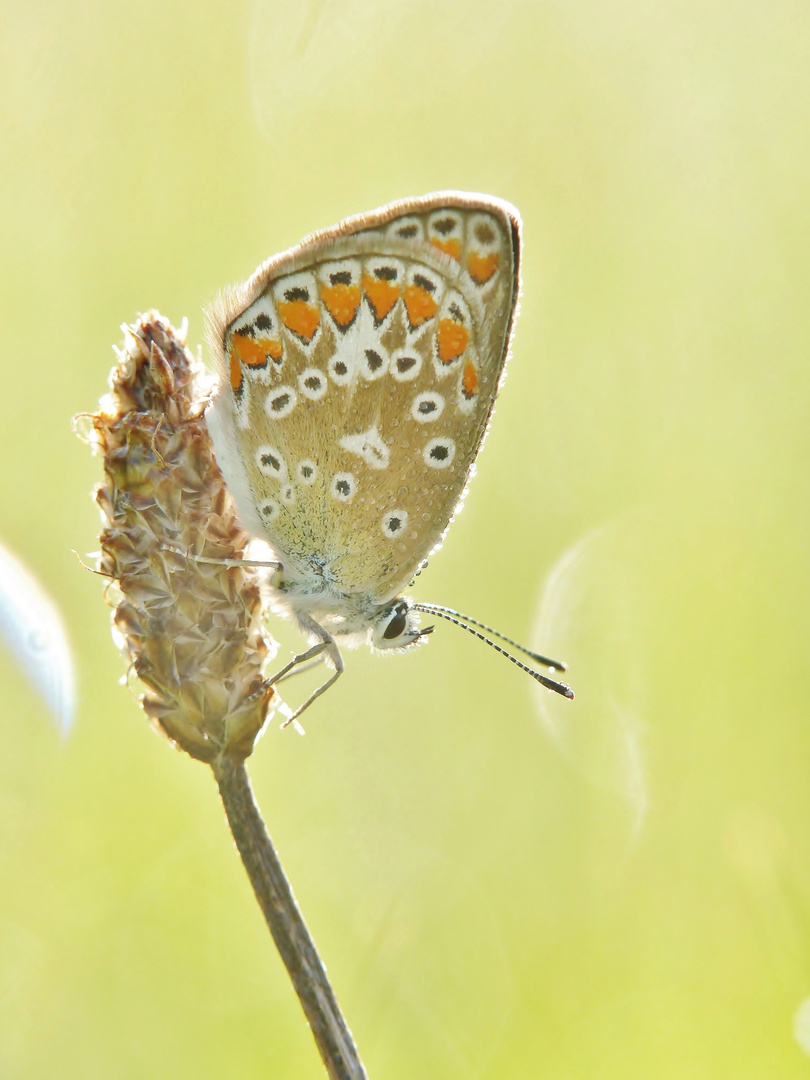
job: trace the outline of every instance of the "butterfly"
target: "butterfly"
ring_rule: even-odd
[[[225,290],[206,313],[209,339],[220,381],[206,415],[217,461],[246,529],[269,545],[277,558],[270,581],[275,610],[295,618],[312,647],[295,657],[269,681],[275,683],[308,660],[325,659],[334,672],[290,718],[294,721],[345,669],[338,642],[353,645],[365,640],[375,650],[403,650],[423,641],[434,627],[420,628],[420,612],[448,619],[491,644],[550,689],[572,698],[569,687],[531,669],[478,631],[487,630],[551,669],[565,666],[531,651],[475,620],[447,608],[415,602],[402,593],[440,545],[471,478],[505,371],[519,295],[521,224],[517,209],[503,201],[483,195],[444,192],[392,203],[310,235],[294,247],[265,261],[244,284]]]

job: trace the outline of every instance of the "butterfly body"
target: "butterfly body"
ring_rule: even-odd
[[[520,219],[514,207],[490,197],[447,192],[392,204],[313,235],[262,265],[245,284],[225,291],[208,313],[209,338],[221,379],[207,417],[218,461],[247,529],[270,545],[280,562],[271,582],[277,607],[295,616],[310,639],[320,642],[334,666],[340,666],[334,640],[364,637],[376,648],[401,648],[419,640],[418,616],[401,594],[440,543],[469,482],[505,369],[519,291]]]

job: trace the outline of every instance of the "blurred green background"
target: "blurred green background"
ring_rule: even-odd
[[[353,652],[342,682],[308,718],[306,738],[272,727],[250,766],[258,797],[373,1079],[805,1078],[810,1061],[810,725],[808,721],[808,349],[810,345],[810,7],[798,2],[588,0],[470,3],[283,2],[164,4],[73,0],[0,6],[0,346],[3,372],[1,541],[23,559],[62,608],[76,660],[80,699],[73,733],[62,739],[11,654],[0,650],[0,1077],[9,1078],[319,1077],[317,1053],[228,838],[211,775],[153,734],[125,686],[99,579],[81,569],[70,550],[94,551],[99,518],[89,498],[101,465],[70,432],[71,414],[92,408],[105,388],[120,324],[153,305],[202,342],[201,306],[220,288],[313,229],[396,198],[452,187],[501,195],[520,207],[525,225],[524,293],[511,370],[467,506],[415,591],[421,598],[456,606],[569,662],[575,703],[554,700],[500,658],[446,625],[415,655],[386,659]],[[301,642],[291,627],[272,625],[286,655]]]

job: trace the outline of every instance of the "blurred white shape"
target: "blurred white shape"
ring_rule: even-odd
[[[29,569],[6,548],[0,545],[0,636],[17,660],[20,669],[43,699],[61,732],[66,735],[72,725],[75,709],[75,678],[71,652],[60,611]]]
[[[642,682],[646,623],[642,615],[645,588],[641,552],[646,533],[642,525],[643,515],[632,514],[593,530],[565,553],[551,573],[541,598],[533,639],[536,649],[566,662],[568,669],[562,678],[575,690],[575,700],[571,703],[538,686],[535,694],[539,715],[556,748],[592,783],[625,799],[634,817],[634,840],[642,828],[648,804],[642,737]]]
[[[810,998],[802,1000],[794,1016],[793,1029],[795,1039],[802,1050],[810,1057]]]

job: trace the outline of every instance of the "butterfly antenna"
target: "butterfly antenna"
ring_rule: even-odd
[[[545,656],[531,650],[493,628],[469,616],[449,608],[431,604],[419,604],[415,606],[424,611],[436,614],[440,616],[449,617],[479,628],[505,642],[544,666],[556,671],[566,671],[566,663]]]
[[[543,686],[569,699],[573,699],[574,691],[565,684],[549,678],[533,669],[473,627],[477,626],[488,630],[502,640],[514,645],[523,652],[549,667],[564,670],[564,665],[540,656],[521,646],[481,623],[463,616],[450,609],[436,605],[416,603],[412,605],[413,609],[438,616],[467,631],[515,664],[519,668],[530,675]]]

